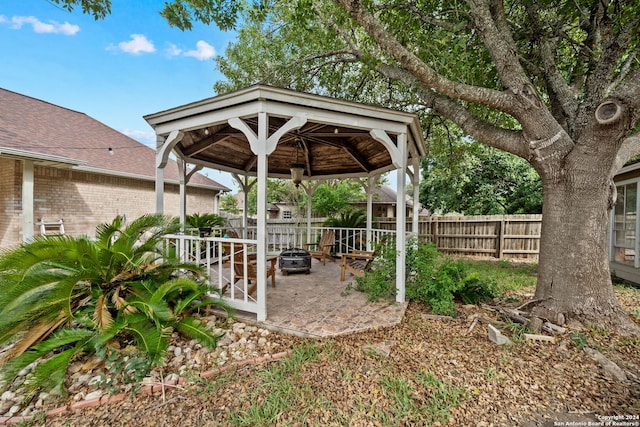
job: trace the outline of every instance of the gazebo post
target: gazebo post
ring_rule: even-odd
[[[311,227],[312,205],[311,200],[313,195],[320,184],[320,181],[317,181],[312,184],[310,180],[305,184],[301,184],[303,187],[307,196],[307,200],[306,213],[307,217],[306,242],[311,242]]]
[[[164,168],[166,164],[166,160],[164,160],[161,150],[162,147],[166,138],[158,135],[156,145],[156,166],[155,187],[156,209],[156,213],[160,214],[164,213]]]
[[[367,204],[366,213],[367,217],[366,226],[366,242],[368,251],[373,251],[372,236],[373,214],[373,210],[372,206],[373,202],[373,191],[381,175],[374,175],[367,178],[367,185],[365,189],[367,196]]]
[[[413,169],[411,175],[413,191],[412,200],[413,200],[412,221],[412,231],[416,238],[418,237],[419,233],[419,215],[420,207],[419,196],[420,174],[419,164],[420,160],[418,156],[412,156],[412,163]]]
[[[267,237],[266,225],[267,215],[267,200],[266,196],[267,188],[268,166],[267,157],[274,151],[281,136],[287,132],[303,126],[306,122],[306,118],[300,117],[293,117],[269,137],[269,119],[266,112],[262,111],[258,113],[257,136],[248,124],[238,117],[227,119],[230,126],[241,131],[246,136],[252,151],[257,157],[257,180],[258,184],[257,193],[257,231],[256,235],[257,257],[257,309],[256,314],[258,322],[266,320],[266,267]]]
[[[257,194],[257,231],[256,235],[257,243],[257,275],[258,279],[257,298],[258,303],[257,320],[262,321],[266,320],[266,266],[267,232],[266,228],[267,208],[267,181],[268,171],[267,152],[274,151],[267,148],[267,125],[268,119],[266,113],[259,113],[258,120],[258,145],[260,148],[257,154],[258,160],[257,167],[258,181]],[[275,149],[275,143],[272,148]]]
[[[248,209],[247,211],[248,203],[248,194],[251,189],[256,183],[258,181],[254,181],[251,183],[248,182],[248,175],[244,175],[242,179],[238,174],[233,173],[233,177],[240,186],[242,190],[243,196],[243,219],[242,225],[243,229],[242,233],[242,237],[246,239],[247,237],[248,215]]]
[[[185,232],[186,214],[186,163],[183,158],[178,157],[176,160],[178,169],[179,183],[179,216],[181,228],[181,231]]]
[[[156,177],[155,182],[156,204],[156,213],[160,214],[164,214],[164,169],[168,161],[170,153],[175,146],[184,136],[183,132],[176,130],[172,130],[166,138],[158,135],[156,141]]]
[[[397,136],[397,146],[399,153],[399,167],[397,170],[397,192],[396,215],[396,302],[402,303],[405,302],[405,289],[406,267],[405,263],[406,253],[406,209],[405,196],[406,192],[407,152],[407,134],[404,133]]]

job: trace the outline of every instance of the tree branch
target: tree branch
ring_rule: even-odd
[[[604,10],[601,17],[593,25],[595,28],[591,31],[596,31],[600,34],[604,34],[602,43],[599,47],[602,52],[601,56],[594,65],[586,80],[585,101],[584,105],[594,105],[598,103],[605,97],[608,86],[605,82],[611,82],[615,76],[616,70],[621,63],[621,59],[627,50],[632,38],[636,35],[640,21],[640,17],[636,17],[633,21],[625,25],[621,31],[615,35],[612,27],[611,18],[606,15],[606,10]]]
[[[607,89],[607,93],[614,91],[624,80],[627,76],[632,66],[636,64],[638,60],[638,54],[640,51],[640,42],[629,52],[628,56],[620,68],[618,75],[614,81],[609,85]]]
[[[539,14],[539,10],[531,4],[527,8],[527,15],[528,15],[535,34],[540,34],[539,44],[540,48],[539,52],[543,67],[544,79],[547,85],[552,105],[559,107],[567,123],[567,127],[570,134],[575,124],[575,118],[577,113],[578,105],[574,92],[560,72],[557,66],[555,53],[557,49],[557,43],[553,42],[545,33],[541,24]]]
[[[393,35],[389,33],[371,13],[365,9],[359,0],[333,0],[338,4],[342,6],[365,30],[387,52],[404,67],[417,77],[422,84],[435,90],[453,99],[457,99],[490,107],[515,115],[519,112],[519,105],[506,93],[490,89],[453,82],[437,73],[434,69],[423,62],[414,54],[404,47]]]
[[[630,131],[635,128],[636,125],[640,119],[640,69],[636,69],[619,85],[614,93],[609,97],[621,100],[630,114],[627,120],[627,130]]]
[[[400,81],[413,88],[426,106],[455,123],[465,132],[477,140],[495,148],[509,152],[530,161],[531,154],[528,143],[524,138],[521,131],[514,131],[501,128],[476,117],[460,104],[449,98],[434,91],[426,89],[411,73],[404,69],[386,64],[382,64],[376,70],[389,79]]]
[[[640,133],[632,136],[625,139],[622,144],[616,156],[611,172],[611,176],[614,176],[627,162],[640,153]]]
[[[469,25],[466,25],[461,28],[458,23],[453,23],[442,20],[436,19],[423,13],[421,9],[418,8],[415,1],[410,1],[406,7],[417,16],[418,16],[423,23],[436,27],[444,29],[448,31],[453,31],[468,30],[470,29]]]
[[[493,59],[501,81],[504,87],[519,92],[521,86],[530,82],[518,59],[517,52],[517,47],[512,37],[505,15],[502,1],[492,1],[490,6],[486,0],[468,0],[474,23],[482,40],[484,45]]]

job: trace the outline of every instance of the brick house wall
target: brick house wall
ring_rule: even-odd
[[[48,167],[36,166],[34,170],[34,218],[36,222],[41,219],[48,221],[64,220],[65,233],[69,235],[94,235],[96,226],[112,220],[115,216],[124,214],[130,220],[147,213],[155,213],[155,183],[151,180],[145,180]],[[0,215],[0,248],[10,247],[22,242],[21,227],[21,211],[22,161],[0,158],[0,194],[4,203]],[[215,191],[200,188],[188,187],[187,196],[187,214],[196,212],[201,213],[214,212],[214,203]],[[167,215],[179,216],[179,185],[165,184],[164,210]],[[37,225],[34,231],[35,236],[40,233]]]

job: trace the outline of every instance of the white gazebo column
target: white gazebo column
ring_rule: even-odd
[[[243,231],[243,238],[247,239],[248,214],[248,194],[251,189],[256,183],[258,181],[249,182],[249,178],[246,174],[242,179],[238,174],[231,174],[240,186],[242,190],[243,196],[243,221],[242,225]]]
[[[22,198],[21,202],[22,206],[22,238],[23,242],[27,242],[33,238],[34,232],[34,162],[31,160],[25,160],[21,163],[23,164],[22,185]]]
[[[406,243],[406,185],[407,163],[407,134],[399,134],[397,142],[401,162],[400,166],[397,170],[397,191],[396,214],[396,287],[396,301],[401,303],[405,301],[405,291],[406,269],[405,261]]]
[[[306,214],[307,218],[306,237],[306,242],[312,242],[311,237],[311,227],[312,205],[312,199],[313,195],[320,184],[320,181],[317,181],[312,184],[311,182],[301,184],[306,194],[307,198]],[[302,245],[302,241],[301,243],[300,247]]]
[[[186,162],[181,158],[177,158],[176,160],[178,168],[179,182],[179,217],[182,231],[186,230],[185,229],[186,217]]]
[[[420,173],[420,160],[418,156],[414,155],[411,160],[412,160],[413,171],[410,174],[413,190],[412,200],[413,202],[412,219],[412,231],[417,239],[419,232],[419,216],[420,206],[419,197]]]
[[[397,144],[394,144],[387,132],[381,129],[372,129],[370,132],[371,136],[383,144],[389,152],[393,163],[397,171],[397,191],[396,216],[396,302],[405,302],[405,287],[406,269],[405,262],[406,252],[405,248],[406,242],[406,222],[405,199],[407,164],[407,152],[408,146],[407,133],[402,133],[397,136]]]
[[[257,191],[257,231],[256,235],[257,257],[257,309],[256,313],[258,321],[265,321],[267,316],[266,297],[266,265],[267,233],[266,229],[267,209],[267,200],[266,196],[267,188],[268,166],[267,158],[275,149],[279,140],[286,132],[300,127],[306,123],[306,119],[298,117],[292,118],[269,137],[268,116],[266,112],[259,112],[257,136],[253,131],[241,118],[232,118],[228,120],[229,125],[243,132],[249,142],[252,151],[257,157],[257,180],[258,184]]]
[[[164,213],[164,169],[168,161],[170,152],[177,143],[183,138],[184,133],[174,129],[167,137],[157,136],[156,147],[156,178],[155,182],[156,204],[156,213],[160,214]]]
[[[366,222],[366,242],[368,252],[373,250],[372,234],[373,220],[373,197],[374,191],[380,177],[380,175],[376,175],[367,179],[367,185],[366,189],[367,199],[366,213],[367,217]]]

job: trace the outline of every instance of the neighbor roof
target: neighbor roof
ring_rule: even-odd
[[[14,92],[0,88],[0,157],[9,157],[35,160],[36,164],[60,167],[71,167],[76,170],[109,175],[126,176],[138,179],[155,180],[155,150],[109,127],[85,114]],[[189,182],[190,186],[230,191],[230,189],[201,174],[194,174]],[[169,182],[178,182],[179,177],[176,161],[170,161],[165,170],[165,179]]]

